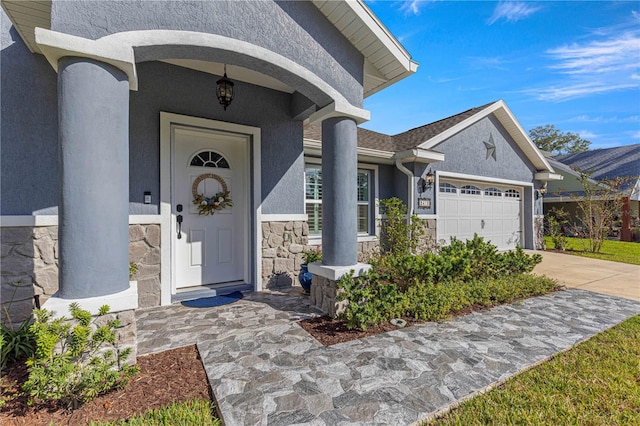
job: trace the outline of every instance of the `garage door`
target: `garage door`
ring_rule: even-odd
[[[462,240],[472,239],[475,233],[489,241],[501,250],[514,249],[517,244],[521,244],[522,227],[521,210],[522,188],[467,181],[440,180],[437,201],[437,235],[438,241],[448,243],[452,236]]]

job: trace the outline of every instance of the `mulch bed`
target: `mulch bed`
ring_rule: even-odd
[[[319,317],[308,319],[298,321],[298,324],[324,346],[329,346],[375,335],[399,329],[400,327],[394,325],[389,322],[385,322],[376,326],[369,327],[365,331],[354,329],[349,330],[344,320],[334,319],[328,316]],[[473,305],[451,314],[452,317],[461,316],[474,312],[488,310],[493,306]],[[405,328],[415,325],[427,323],[408,317],[403,317],[407,324]]]
[[[192,399],[213,400],[207,377],[195,345],[146,356],[138,357],[139,374],[132,378],[128,386],[124,389],[104,395],[71,412],[57,406],[47,405],[28,407],[24,396],[13,399],[0,409],[0,425],[86,425],[91,421],[113,421],[130,418],[133,414],[140,414],[149,410]],[[8,367],[0,383],[2,396],[13,394],[19,390],[21,385],[27,379],[27,371],[24,364],[19,363]]]

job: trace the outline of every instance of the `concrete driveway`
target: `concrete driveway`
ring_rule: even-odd
[[[616,262],[595,259],[547,251],[535,251],[543,256],[542,264],[537,265],[533,272],[542,275],[557,279],[562,284],[571,287],[640,301],[640,266]]]

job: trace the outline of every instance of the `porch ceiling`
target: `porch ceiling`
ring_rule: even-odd
[[[312,2],[327,18],[364,56],[364,98],[371,95],[416,72],[418,65],[397,40],[362,1],[340,1],[312,0]],[[0,0],[1,5],[10,18],[21,37],[32,53],[42,53],[35,41],[34,31],[36,27],[51,29],[51,0],[34,1],[14,0]],[[238,79],[282,91],[290,91],[285,87],[272,87],[272,82],[257,79],[255,75],[249,80]],[[202,64],[175,64],[203,71],[210,72],[202,68]]]

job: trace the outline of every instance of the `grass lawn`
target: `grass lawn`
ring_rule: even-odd
[[[220,420],[215,417],[213,405],[209,401],[199,400],[193,400],[175,404],[155,410],[151,410],[139,416],[135,416],[129,419],[118,422],[94,423],[90,423],[90,426],[117,426],[121,425],[134,426],[161,426],[176,425],[221,426]]]
[[[640,425],[640,316],[636,316],[550,360],[509,380],[503,385],[487,393],[468,401],[446,415],[428,424],[433,425],[477,425],[481,424],[506,425]]]
[[[586,251],[587,244],[584,239],[574,238],[567,238],[567,248],[566,253],[587,257],[618,262],[640,265],[640,243],[605,240],[600,253],[593,253]],[[554,249],[555,247],[549,236],[545,236],[546,249]]]

